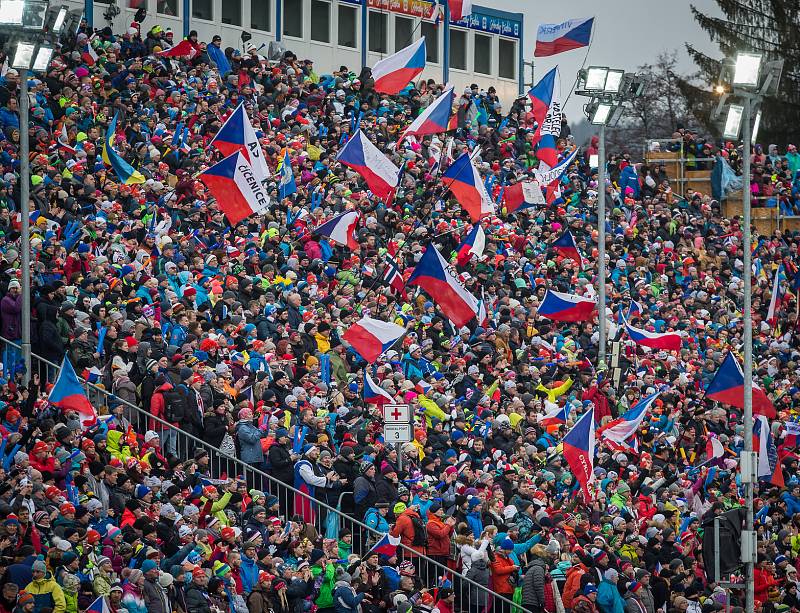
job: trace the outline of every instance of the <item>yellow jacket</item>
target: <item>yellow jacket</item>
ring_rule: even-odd
[[[569,378],[560,386],[552,389],[545,386],[541,383],[537,386],[536,390],[546,393],[550,402],[555,402],[557,398],[567,392],[571,387],[573,383],[573,379]]]
[[[66,600],[62,589],[55,580],[50,573],[46,573],[45,578],[34,580],[25,587],[25,591],[32,595],[34,598],[36,609],[40,610],[44,608],[52,608],[52,613],[65,613],[66,609]]]

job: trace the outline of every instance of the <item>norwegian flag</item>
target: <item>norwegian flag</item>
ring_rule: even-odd
[[[385,267],[383,275],[383,280],[388,287],[389,287],[404,300],[408,299],[405,287],[405,282],[399,268],[394,260],[387,257],[385,260]]]

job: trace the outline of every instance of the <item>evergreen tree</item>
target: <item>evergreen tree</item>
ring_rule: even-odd
[[[796,68],[800,63],[800,0],[715,0],[726,18],[712,17],[692,7],[693,14],[700,25],[718,45],[723,57],[734,57],[739,50],[761,52],[769,59],[784,58],[784,68],[778,96],[764,100],[758,141],[765,144],[776,143],[782,148],[789,143],[800,144],[800,71]],[[719,128],[711,125],[710,116],[718,101],[712,89],[719,79],[720,61],[710,57],[687,43],[687,48],[699,69],[699,79],[680,79],[680,88],[690,101],[694,115],[719,134]]]

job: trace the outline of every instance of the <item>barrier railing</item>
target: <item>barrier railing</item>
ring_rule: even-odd
[[[305,525],[311,524],[323,544],[329,561],[343,559],[339,554],[347,554],[347,542],[340,549],[340,542],[348,532],[352,535],[350,552],[363,558],[384,535],[340,509],[348,492],[337,490],[316,492],[314,497],[288,484],[280,481],[258,467],[252,466],[126,401],[100,386],[81,380],[89,399],[95,407],[106,406],[111,398],[124,407],[124,416],[138,434],[153,429],[159,434],[163,450],[169,439],[174,445],[175,455],[182,460],[193,459],[198,448],[208,451],[210,463],[208,477],[211,482],[220,474],[235,475],[243,480],[248,490],[254,488],[277,497],[284,520],[293,520],[299,507],[307,511]],[[534,612],[453,569],[456,561],[442,557],[435,559],[420,553],[400,542],[395,553],[399,562],[410,561],[414,566],[414,577],[420,579],[426,588],[434,588],[442,577],[450,580],[456,597],[455,610],[489,610],[494,602],[494,610],[522,613]],[[54,382],[61,366],[32,353],[32,371],[40,374],[42,381]],[[225,508],[231,523],[245,529],[249,521],[241,510]],[[0,342],[21,349],[21,345],[0,337]],[[338,508],[327,503],[336,499]],[[379,603],[372,603],[382,608]]]

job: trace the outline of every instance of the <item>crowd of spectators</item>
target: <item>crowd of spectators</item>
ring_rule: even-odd
[[[21,326],[18,72],[9,68],[0,80],[0,303],[3,375],[0,385],[0,613],[78,613],[102,600],[112,613],[454,612],[701,613],[744,607],[744,590],[715,582],[709,540],[716,516],[741,529],[743,492],[737,469],[743,433],[741,410],[704,399],[704,389],[728,352],[742,352],[743,249],[753,249],[754,377],[778,409],[769,426],[782,479],[762,480],[757,487],[758,563],[754,579],[759,612],[799,611],[797,574],[800,531],[796,404],[800,395],[796,277],[800,233],[775,231],[743,246],[741,221],[707,193],[683,193],[661,167],[649,168],[622,152],[608,157],[609,182],[598,187],[591,142],[563,176],[556,202],[483,219],[487,240],[484,254],[454,269],[466,288],[484,301],[489,324],[454,328],[433,297],[412,287],[400,293],[382,280],[391,260],[406,276],[431,243],[449,258],[472,225],[437,177],[448,161],[479,146],[478,166],[494,197],[534,172],[533,119],[524,98],[503,106],[493,89],[472,85],[458,99],[457,130],[397,145],[397,135],[443,88],[432,79],[409,85],[398,97],[375,93],[369,71],[316,74],[313,61],[287,52],[279,62],[189,36],[193,59],[156,56],[174,44],[171,32],[134,24],[121,34],[84,29],[57,53],[47,71],[29,77],[31,154],[33,353],[58,365],[66,356],[80,376],[93,377],[110,395],[93,395],[101,420],[87,430],[77,415],[47,402],[56,369],[35,360],[28,386],[22,383]],[[227,116],[242,100],[273,171],[288,150],[298,191],[281,199],[276,176],[268,211],[231,227],[196,174],[220,156],[208,145]],[[374,382],[414,411],[414,440],[398,447],[383,444],[381,411],[363,400],[365,362],[342,340],[343,332],[363,315],[401,324],[408,334],[367,369]],[[611,335],[619,344],[614,363],[599,363],[597,322],[559,323],[536,314],[546,288],[595,297],[598,190],[609,200],[607,293]],[[584,496],[563,455],[562,436],[591,407],[600,427],[655,391],[661,393],[630,448],[598,442],[591,496]],[[386,203],[373,198],[360,175],[335,162],[336,153],[357,126],[404,171],[396,198]],[[767,156],[755,146],[753,192],[793,202],[800,159],[792,145],[784,156],[771,147]],[[681,351],[649,350],[633,343],[614,323],[633,300],[642,308],[629,321],[652,332],[679,331]],[[357,250],[329,244],[312,231],[321,220],[352,208],[361,212]],[[115,113],[119,116],[113,147],[147,180],[128,186],[103,161],[101,141]],[[563,257],[550,244],[569,228],[585,261]],[[569,410],[566,423],[541,424],[556,404]],[[773,320],[766,317],[775,287],[782,294]],[[565,125],[560,150],[576,147]],[[190,454],[179,430],[199,440]],[[714,439],[725,455],[708,456]],[[99,58],[87,63],[86,44]]]

